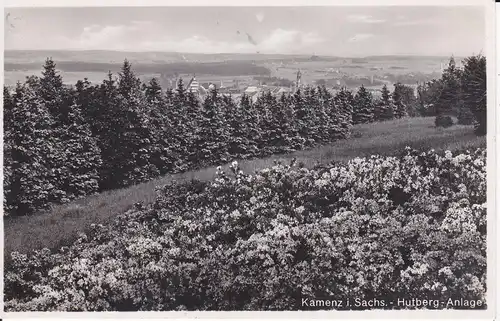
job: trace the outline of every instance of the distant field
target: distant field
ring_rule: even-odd
[[[447,64],[447,59],[423,59],[421,60],[380,60],[368,61],[361,63],[350,60],[328,61],[300,62],[289,64],[283,64],[267,62],[262,64],[271,71],[272,76],[290,79],[296,79],[297,69],[301,70],[303,82],[312,84],[321,79],[326,80],[334,78],[342,78],[342,76],[371,78],[373,76],[375,82],[383,83],[384,82],[392,83],[398,81],[404,83],[413,84],[419,82],[427,81],[441,76],[441,64]]]
[[[72,84],[86,77],[92,82],[101,82],[108,71],[118,72],[125,57],[131,62],[136,73],[147,78],[157,74],[195,74],[199,77],[206,76],[212,81],[227,81],[229,77],[268,75],[295,81],[297,70],[302,70],[302,83],[314,85],[317,80],[330,80],[343,75],[350,78],[373,78],[379,87],[384,83],[392,84],[397,81],[408,84],[412,84],[440,77],[441,66],[448,62],[449,57],[400,57],[396,56],[356,58],[326,57],[317,57],[313,59],[307,56],[248,54],[193,54],[150,52],[139,53],[135,52],[89,51],[6,51],[4,66],[5,83],[12,86],[18,81],[24,81],[25,77],[39,73],[46,58],[51,57],[62,72],[65,83]],[[346,83],[346,87],[357,88],[360,84]]]
[[[173,180],[181,181],[194,179],[209,180],[215,177],[215,167],[162,177],[149,182],[84,198],[66,205],[55,206],[52,210],[32,216],[4,218],[5,253],[8,254],[12,251],[27,252],[45,247],[56,248],[68,243],[75,239],[79,231],[86,231],[92,223],[105,223],[117,215],[129,209],[137,202],[152,203],[155,198],[155,187]],[[455,126],[445,129],[433,127],[434,118],[414,118],[355,126],[352,131],[352,139],[342,140],[332,144],[290,154],[273,156],[265,159],[246,160],[239,162],[243,171],[251,173],[256,170],[271,166],[275,160],[289,161],[293,158],[309,167],[319,163],[338,161],[344,162],[355,157],[368,156],[374,154],[391,155],[407,146],[420,149],[453,150],[486,146],[486,138],[474,136],[472,126]]]

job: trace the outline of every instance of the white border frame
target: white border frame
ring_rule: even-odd
[[[496,254],[494,245],[497,241],[495,232],[499,222],[494,214],[496,209],[496,200],[499,195],[496,186],[498,175],[495,165],[500,165],[496,152],[496,135],[500,126],[496,123],[496,92],[495,87],[497,76],[495,49],[500,50],[500,34],[496,38],[495,11],[495,4],[493,0],[343,0],[288,0],[271,4],[265,0],[242,1],[220,0],[185,0],[181,1],[167,0],[149,0],[145,1],[135,0],[122,1],[118,0],[88,0],[84,1],[70,0],[47,0],[43,1],[25,0],[4,0],[4,7],[64,7],[115,6],[119,7],[152,6],[302,6],[449,6],[472,5],[485,7],[486,48],[484,53],[487,58],[487,111],[488,115],[487,156],[488,185],[487,196],[488,201],[487,218],[488,225],[487,229],[488,255],[487,260],[488,288],[487,292],[488,310],[480,311],[447,310],[431,311],[409,311],[405,310],[389,311],[384,310],[356,311],[343,312],[339,311],[287,312],[263,312],[259,311],[239,312],[82,312],[73,313],[67,312],[3,312],[3,272],[1,278],[2,290],[0,294],[1,302],[0,316],[5,319],[14,319],[18,320],[35,318],[64,319],[72,318],[77,319],[162,319],[166,318],[247,319],[263,318],[276,319],[318,318],[325,319],[335,318],[364,319],[425,319],[434,318],[457,319],[494,319],[496,315],[497,289],[498,283],[496,271]],[[0,260],[3,268],[3,218],[1,222],[1,250]],[[3,145],[3,112],[0,117],[2,129],[1,133]],[[3,178],[3,149],[2,150],[1,173]],[[4,80],[2,68],[2,85]],[[4,31],[2,26],[2,36],[4,36]],[[495,39],[497,44],[495,48]]]

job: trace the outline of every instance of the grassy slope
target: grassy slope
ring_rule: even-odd
[[[5,250],[7,260],[11,251],[27,252],[45,247],[54,248],[70,243],[76,236],[79,231],[85,231],[91,223],[104,223],[127,210],[135,203],[141,201],[147,204],[152,203],[155,198],[155,187],[166,183],[172,180],[188,180],[192,179],[209,180],[215,176],[215,166],[204,169],[180,174],[170,175],[124,189],[110,191],[84,198],[68,204],[56,206],[49,211],[32,216],[7,218],[4,220]],[[482,147],[486,146],[486,141],[484,137],[475,137],[471,126],[456,126],[446,129],[438,129],[433,126],[434,118],[415,118],[355,126],[352,133],[353,138],[337,142],[305,151],[299,151],[291,154],[274,156],[264,159],[241,161],[240,166],[246,173],[271,166],[276,159],[290,160],[295,157],[307,166],[311,166],[317,163],[327,163],[331,161],[346,161],[355,157],[376,154],[389,155],[400,150],[406,146],[427,149],[433,148],[437,150]]]

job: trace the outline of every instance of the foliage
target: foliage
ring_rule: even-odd
[[[156,203],[147,207],[138,204],[109,226],[98,225],[71,245],[55,253],[45,250],[28,255],[12,252],[12,262],[5,271],[5,310],[10,311],[212,310],[294,310],[308,308],[300,306],[301,298],[333,297],[387,300],[421,297],[441,301],[445,299],[486,300],[486,153],[484,149],[452,155],[448,150],[443,154],[407,149],[396,157],[374,156],[354,159],[346,164],[334,164],[309,170],[294,164],[279,164],[251,175],[241,172],[236,161],[231,165],[232,175],[218,170],[216,179],[210,182],[171,183],[158,189]]]
[[[383,121],[390,120],[394,118],[395,106],[392,101],[391,95],[390,92],[385,84],[382,88],[382,99],[376,103],[374,116],[376,121]]]
[[[147,181],[162,174],[182,172],[212,165],[227,163],[235,159],[246,159],[296,151],[349,137],[352,124],[381,121],[413,115],[414,95],[410,87],[396,83],[393,94],[384,85],[381,100],[375,101],[363,85],[355,95],[344,87],[333,96],[324,86],[304,88],[278,98],[267,92],[259,96],[254,105],[245,94],[238,105],[230,96],[221,95],[215,91],[202,102],[179,81],[177,89],[163,91],[158,80],[153,79],[147,84],[142,84],[133,71],[130,63],[126,59],[116,79],[111,72],[100,85],[91,85],[87,79],[77,82],[74,88],[65,86],[53,60],[47,58],[41,77],[30,77],[13,92],[4,88],[5,122],[5,214],[10,215],[25,215],[47,207],[51,203],[63,203],[75,198],[101,191],[119,188]],[[486,132],[485,59],[479,56],[467,58],[463,72],[451,63],[442,80],[419,90],[420,112],[428,114],[442,113],[452,97],[457,103],[459,124],[470,123],[473,115],[478,135]],[[438,94],[427,92],[431,89],[442,91]],[[439,100],[433,100],[432,95],[438,95]],[[439,119],[436,124],[446,124]]]
[[[370,92],[369,93],[363,85],[362,85],[357,92],[354,98],[353,124],[368,123],[374,121],[374,113],[373,98]]]
[[[478,135],[486,135],[486,130],[487,120],[486,116],[487,112],[487,106],[486,75],[486,58],[481,55],[476,56],[472,56],[465,59],[464,64],[462,87],[464,98],[464,104],[469,107],[475,119],[476,125],[475,130]]]
[[[407,107],[404,100],[405,97],[403,95],[407,94],[404,91],[405,86],[399,83],[396,83],[394,86],[395,88],[393,93],[392,96],[394,104],[394,114],[395,118],[402,118],[407,116],[408,115],[407,111]]]
[[[91,85],[87,79],[77,82],[74,88],[65,87],[52,59],[47,59],[41,78],[32,77],[23,85],[19,84],[17,94],[12,96],[7,88],[4,103],[6,107],[6,137],[10,140],[5,146],[6,163],[5,212],[11,215],[25,215],[46,207],[51,203],[59,203],[100,191],[119,188],[147,181],[162,174],[180,172],[228,162],[237,158],[251,158],[298,150],[344,138],[349,135],[352,99],[349,95],[346,102],[342,102],[337,116],[334,99],[318,89],[308,88],[291,96],[285,94],[279,102],[269,93],[262,95],[254,106],[246,96],[239,105],[230,97],[221,95],[214,91],[202,102],[192,93],[186,90],[181,79],[176,90],[163,92],[157,79],[143,85],[133,72],[131,65],[126,59],[117,78],[110,71],[107,78],[100,85]],[[22,128],[31,122],[38,123],[36,129]]]
[[[454,123],[452,117],[447,115],[439,115],[435,117],[435,126],[438,127],[442,127],[447,128],[453,126]]]
[[[464,59],[462,68],[457,67],[454,58],[451,56],[448,66],[443,73],[441,79],[431,81],[424,84],[420,84],[417,89],[419,100],[419,104],[418,108],[420,115],[425,116],[451,115],[458,118],[458,123],[466,125],[473,123],[475,124],[475,133],[478,135],[485,135],[487,119],[486,114],[486,58],[482,55],[468,57]]]

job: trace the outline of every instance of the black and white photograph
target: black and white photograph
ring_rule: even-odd
[[[487,141],[494,130],[487,116],[487,67],[496,58],[489,55],[486,1],[472,5],[377,5],[375,0],[371,5],[232,5],[82,6],[4,7],[3,132],[3,303],[5,312],[278,311],[312,312],[317,311],[461,311],[465,313],[491,310],[489,239],[490,181],[487,165]]]

